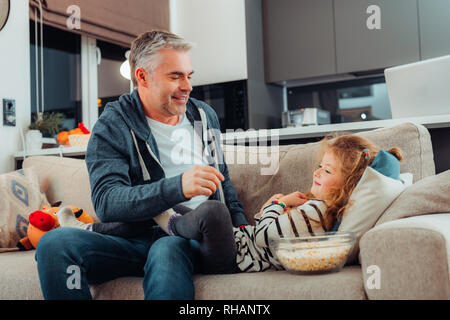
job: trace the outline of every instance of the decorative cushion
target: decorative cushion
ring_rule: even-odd
[[[382,174],[370,167],[367,167],[360,180],[353,191],[349,201],[350,205],[345,211],[338,229],[339,233],[348,231],[355,232],[356,239],[354,248],[348,259],[347,264],[351,264],[356,262],[358,251],[359,253],[359,240],[363,234],[373,227],[380,217],[388,207],[404,190],[405,186],[401,180],[393,179]]]
[[[420,215],[440,213],[446,213],[450,212],[450,169],[437,175],[427,177],[415,183],[407,188],[392,204],[384,213],[382,217],[378,221],[376,225],[395,220]]]
[[[28,216],[33,212],[48,204],[45,194],[41,191],[38,177],[34,172],[32,168],[15,171],[0,176],[0,252],[5,251],[10,251],[10,248],[15,248],[18,240],[26,236],[28,222]]]

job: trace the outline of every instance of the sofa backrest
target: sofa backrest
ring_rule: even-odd
[[[270,158],[272,154],[263,147],[224,146],[225,160],[228,166],[230,177],[242,203],[249,222],[254,223],[253,217],[269,197],[277,192],[286,194],[298,190],[304,192],[308,191],[311,185],[315,153],[319,143],[306,144],[278,146],[278,152],[273,153],[275,169],[269,169],[271,162]],[[50,156],[35,156],[24,159],[23,168],[33,167],[39,176],[42,190],[46,193],[49,203],[61,201],[65,204],[77,206],[85,210],[96,218],[90,195],[91,190],[85,160]],[[406,123],[393,127],[355,133],[369,139],[383,149],[398,147],[402,149],[404,156],[401,166],[401,172],[412,172],[415,182],[435,173],[435,169],[430,135],[427,129],[421,125]],[[261,174],[261,170],[272,174]]]
[[[253,146],[224,146],[224,153],[230,176],[234,186],[243,205],[249,222],[254,223],[253,217],[260,209],[263,204],[275,193],[287,194],[297,190],[305,193],[311,188],[314,162],[319,142],[304,144],[278,146],[278,153],[273,153],[274,159],[278,160],[278,171],[267,169],[271,167],[269,159],[272,155],[269,148]],[[394,147],[402,149],[404,158],[401,164],[401,173],[408,172],[412,173],[414,182],[435,174],[435,167],[430,134],[424,126],[410,123],[406,123],[396,126],[355,133],[368,139],[384,150]],[[274,174],[262,175],[261,169],[268,171],[277,172]]]
[[[51,156],[33,156],[25,159],[23,163],[24,168],[33,167],[34,171],[39,175],[41,188],[45,192],[50,205],[61,200],[63,205],[72,205],[83,209],[97,220],[91,198],[91,190],[87,168],[84,160],[79,159]]]

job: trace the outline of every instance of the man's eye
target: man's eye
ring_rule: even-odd
[[[332,173],[328,170],[326,170],[324,171],[328,174],[330,174]]]

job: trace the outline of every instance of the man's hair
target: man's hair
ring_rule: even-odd
[[[151,75],[158,64],[158,54],[161,49],[171,49],[175,50],[188,51],[193,47],[192,43],[186,41],[182,38],[172,33],[160,30],[153,30],[140,34],[132,43],[129,58],[131,78],[135,88],[138,84],[135,75],[136,69],[143,67]]]

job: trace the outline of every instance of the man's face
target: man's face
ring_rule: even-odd
[[[144,108],[152,115],[170,117],[182,114],[186,111],[186,106],[192,87],[190,83],[190,79],[193,72],[188,51],[183,51],[168,49],[164,49],[159,51],[157,59],[157,65],[152,74],[146,74],[145,81],[139,81],[142,76],[137,73],[139,85],[139,91],[144,104]]]

